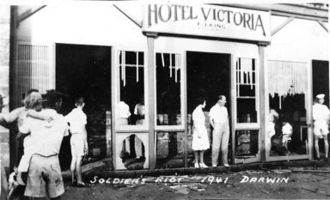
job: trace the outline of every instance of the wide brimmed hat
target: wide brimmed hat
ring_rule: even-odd
[[[325,95],[326,94],[319,94],[315,96],[317,97],[316,98],[320,99],[324,99]]]

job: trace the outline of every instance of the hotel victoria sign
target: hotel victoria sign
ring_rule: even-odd
[[[236,39],[259,41],[270,41],[270,12],[236,8],[221,6],[197,5],[192,5],[165,3],[166,4],[158,3],[150,3],[145,5],[144,19],[143,24],[143,32],[151,32],[171,34],[193,35],[198,36],[205,36]]]

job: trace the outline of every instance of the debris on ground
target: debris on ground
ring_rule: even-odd
[[[279,170],[272,170],[272,172],[274,172],[276,174],[280,174],[291,173],[292,171],[293,170],[286,169],[283,169]]]
[[[187,185],[173,185],[175,186],[170,186],[171,189],[175,191],[175,193],[188,194],[189,192],[189,188],[188,190]]]
[[[196,183],[193,183],[189,184],[179,184],[171,186],[168,187],[175,191],[175,193],[187,194],[191,191],[201,192],[206,191],[207,186],[204,184]]]
[[[317,192],[318,188],[316,185],[312,184],[307,184],[305,183],[301,185],[301,188],[308,191],[315,193]]]

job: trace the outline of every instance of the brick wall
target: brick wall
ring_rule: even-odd
[[[10,38],[10,6],[2,5],[0,7],[0,95],[5,96],[4,103],[8,105],[1,111],[5,113],[9,111],[9,104],[8,106],[9,98],[9,60]],[[3,166],[8,167],[9,165],[9,133],[8,129],[6,129],[0,126],[0,148],[1,162]]]

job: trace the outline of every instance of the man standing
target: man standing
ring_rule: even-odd
[[[64,192],[64,187],[58,156],[61,144],[64,136],[68,135],[68,127],[65,118],[57,112],[61,106],[62,102],[61,95],[53,90],[47,92],[46,97],[46,109],[40,111],[40,115],[52,117],[53,121],[49,123],[45,121],[32,118],[27,118],[24,123],[20,128],[21,133],[31,133],[30,139],[39,147],[31,158],[26,185],[25,196],[35,198],[39,198],[48,197],[52,199],[58,199]]]
[[[84,113],[83,108],[85,104],[83,97],[78,97],[75,101],[75,108],[67,115],[65,117],[70,126],[71,140],[70,138],[71,152],[72,158],[70,167],[72,179],[72,184],[82,187],[86,185],[82,180],[81,167],[83,156],[87,154],[88,150],[87,135],[86,127],[87,121],[87,115]]]
[[[222,161],[225,167],[229,167],[228,160],[228,153],[229,131],[229,127],[228,112],[226,107],[225,106],[226,102],[226,98],[224,95],[220,95],[218,101],[211,109],[209,114],[210,118],[210,123],[213,128],[213,132],[212,137],[213,135],[212,146],[212,167],[216,167],[218,163],[219,149],[221,148],[222,157]]]
[[[328,153],[329,149],[328,138],[329,129],[328,125],[330,116],[330,112],[327,106],[323,104],[325,95],[323,94],[318,94],[316,97],[316,102],[313,106],[313,110],[314,130],[314,141],[317,159],[320,159],[320,154],[318,142],[320,141],[318,140],[324,138],[325,156],[325,160],[328,161]]]

